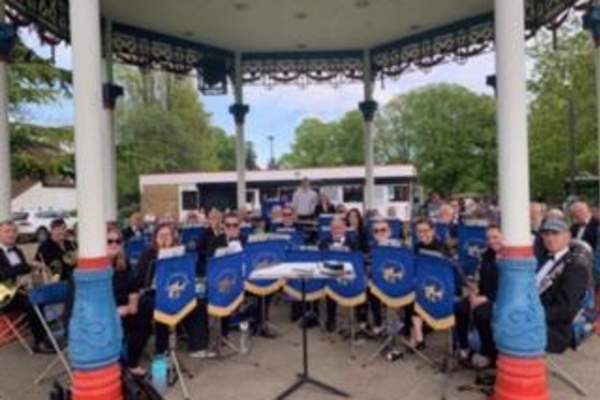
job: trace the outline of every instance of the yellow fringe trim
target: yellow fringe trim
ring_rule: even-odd
[[[352,298],[346,298],[341,296],[328,287],[325,290],[328,297],[335,301],[338,305],[345,307],[355,307],[362,304],[366,301],[366,293],[362,293]]]
[[[272,294],[280,290],[284,285],[286,281],[280,279],[275,281],[275,282],[268,286],[260,286],[252,282],[247,280],[244,282],[244,286],[245,290],[257,296],[267,296]]]
[[[154,311],[154,320],[163,324],[170,326],[175,326],[191,312],[197,305],[197,301],[195,298],[192,302],[187,305],[180,311],[174,315],[167,314],[157,310]]]
[[[389,296],[379,289],[373,282],[369,282],[369,289],[374,296],[387,306],[394,309],[398,309],[404,307],[409,304],[414,302],[416,297],[414,292],[409,293],[401,298],[394,298]]]
[[[455,318],[453,314],[450,316],[440,320],[436,319],[431,316],[417,303],[415,303],[415,312],[430,326],[435,330],[449,330],[455,326]]]
[[[210,316],[221,318],[229,316],[235,312],[239,308],[242,303],[244,299],[244,293],[242,292],[237,299],[233,301],[231,305],[227,307],[221,307],[210,304],[208,306],[208,312]]]

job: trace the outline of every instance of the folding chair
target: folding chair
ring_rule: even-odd
[[[29,295],[31,303],[37,316],[38,317],[53,348],[56,352],[57,356],[34,381],[37,386],[48,374],[55,365],[60,362],[69,376],[69,379],[72,379],[72,371],[65,354],[68,349],[63,352],[57,342],[56,333],[52,331],[47,320],[42,312],[42,308],[46,306],[65,304],[68,294],[68,287],[66,282],[61,282],[43,286],[32,290]]]
[[[3,327],[0,331],[0,343],[4,343],[8,341],[13,337],[17,339],[20,344],[30,355],[34,355],[33,351],[23,336],[22,331],[27,325],[26,314],[23,313],[13,320],[9,317],[8,313],[4,312],[0,307],[0,320]]]

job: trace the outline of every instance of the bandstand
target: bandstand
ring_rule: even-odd
[[[529,222],[529,163],[528,159],[525,40],[541,29],[556,29],[573,12],[587,13],[587,25],[600,46],[600,10],[591,2],[568,0],[422,0],[418,1],[398,0],[177,0],[0,0],[5,21],[0,30],[0,220],[10,217],[10,167],[7,88],[6,79],[17,28],[33,25],[44,42],[53,45],[66,40],[72,47],[75,118],[75,143],[79,225],[79,268],[75,275],[77,292],[70,333],[70,357],[75,370],[73,386],[75,400],[90,399],[100,391],[105,399],[121,399],[118,361],[121,335],[111,292],[111,271],[105,252],[105,221],[116,219],[116,174],[112,111],[123,90],[113,83],[112,66],[114,62],[196,76],[199,90],[206,95],[222,95],[232,90],[235,101],[229,109],[236,123],[237,153],[237,206],[245,203],[244,122],[252,115],[243,95],[243,85],[316,84],[321,83],[339,85],[351,82],[363,82],[364,97],[356,102],[364,118],[365,184],[365,210],[373,205],[374,126],[377,103],[372,99],[376,80],[395,78],[413,69],[432,68],[443,62],[462,61],[483,52],[496,50],[496,77],[499,191],[503,231],[508,245],[501,261],[501,278],[495,318],[495,334],[501,354],[495,400],[549,398],[544,357],[546,334],[544,316],[535,285]],[[102,376],[100,388],[93,385]]]

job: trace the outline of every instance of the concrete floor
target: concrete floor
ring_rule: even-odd
[[[189,381],[193,399],[243,400],[265,400],[274,398],[295,380],[295,374],[301,370],[301,331],[286,321],[287,305],[281,304],[272,311],[273,319],[285,334],[276,339],[255,339],[250,354],[244,356],[238,355],[220,360],[190,360],[183,351],[179,356],[195,374],[195,378]],[[378,343],[370,342],[356,348],[354,360],[351,356],[349,344],[338,336],[327,336],[318,330],[311,330],[309,335],[310,369],[312,376],[349,392],[353,399],[370,400],[433,400],[442,399],[444,376],[433,372],[426,364],[414,355],[392,364],[380,358],[367,368],[360,366],[376,348]],[[32,384],[34,378],[50,360],[52,356],[29,356],[16,343],[0,348],[0,400],[20,400],[47,399],[51,382],[47,381],[38,386]],[[600,340],[595,336],[576,352],[570,352],[554,360],[578,379],[589,391],[588,399],[600,399],[599,373],[600,351]],[[447,400],[460,399],[466,400],[485,399],[483,394],[457,391],[458,385],[473,383],[473,373],[469,371],[460,371],[453,374],[448,387]],[[551,383],[553,399],[566,400],[582,398],[561,381],[553,377]],[[303,400],[323,400],[335,398],[311,386],[306,386],[289,398]],[[444,355],[445,334],[439,333],[429,337],[427,353],[432,356]],[[183,399],[178,385],[170,389],[166,397],[169,400]]]

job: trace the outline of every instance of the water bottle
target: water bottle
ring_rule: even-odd
[[[250,338],[249,325],[248,321],[243,321],[239,323],[240,333],[240,353],[242,354],[246,354],[249,352],[250,348]]]
[[[166,393],[167,389],[168,371],[169,367],[167,359],[164,355],[157,355],[153,360],[151,366],[152,384],[155,389],[162,395]]]

